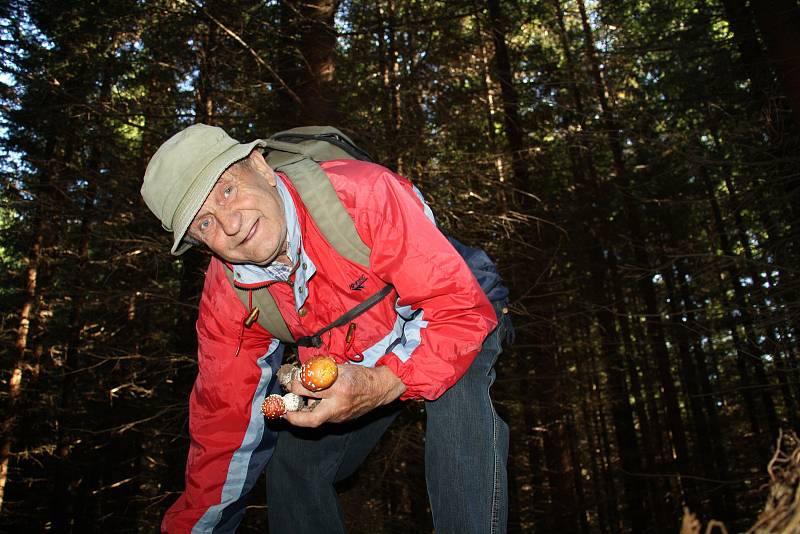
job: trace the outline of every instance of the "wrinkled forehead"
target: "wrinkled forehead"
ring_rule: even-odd
[[[229,182],[233,180],[240,180],[251,176],[255,170],[248,157],[237,161],[230,165],[220,176],[215,185],[215,187],[222,182]]]

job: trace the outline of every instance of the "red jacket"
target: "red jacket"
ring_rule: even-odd
[[[341,160],[321,164],[365,244],[371,249],[369,270],[344,258],[325,240],[288,180],[283,180],[295,205],[304,255],[317,269],[299,287],[282,282],[255,285],[270,290],[294,338],[313,334],[389,283],[396,290],[354,321],[357,325],[353,339],[346,344],[347,325],[324,334],[322,348],[300,348],[301,361],[319,353],[329,354],[342,363],[363,358],[362,365],[386,365],[406,384],[405,398],[436,399],[463,375],[496,323],[494,310],[463,260],[424,212],[425,207],[408,181],[375,164]],[[186,470],[186,490],[165,515],[162,529],[167,532],[217,532],[238,524],[243,512],[241,502],[268,460],[273,442],[259,409],[279,362],[282,346],[258,325],[242,327],[247,313],[225,276],[224,269],[231,268],[215,257],[207,270],[197,323],[199,373],[190,397],[190,433],[192,438]],[[297,310],[300,294],[304,300]]]

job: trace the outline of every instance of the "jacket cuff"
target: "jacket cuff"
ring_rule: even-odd
[[[446,380],[443,376],[433,377],[424,369],[418,369],[411,360],[404,363],[394,353],[389,353],[376,362],[376,366],[385,366],[403,382],[406,387],[405,391],[398,399],[403,400],[425,400],[432,401],[437,399],[459,379],[462,373],[443,362],[437,362],[438,366],[446,365],[450,368],[444,374],[449,376]],[[476,350],[468,360],[467,368],[477,354]],[[441,373],[442,369],[437,369],[437,373]]]

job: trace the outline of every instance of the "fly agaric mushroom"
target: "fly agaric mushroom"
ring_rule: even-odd
[[[336,363],[330,356],[319,355],[311,358],[302,365],[300,372],[300,380],[304,387],[310,391],[314,392],[323,390],[329,387],[334,383],[338,376],[338,368]]]
[[[288,393],[282,396],[277,394],[268,395],[262,404],[261,409],[267,419],[278,419],[288,412],[299,411],[302,407],[303,403],[301,397],[293,393]]]

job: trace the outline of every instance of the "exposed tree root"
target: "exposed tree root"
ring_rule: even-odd
[[[769,463],[767,468],[770,478],[768,499],[755,524],[748,530],[746,534],[800,534],[800,440],[794,432],[780,433],[775,453]],[[700,534],[702,528],[701,521],[685,507],[680,534]],[[715,532],[728,533],[724,524],[718,521],[712,520],[706,526],[704,533],[709,534]]]

